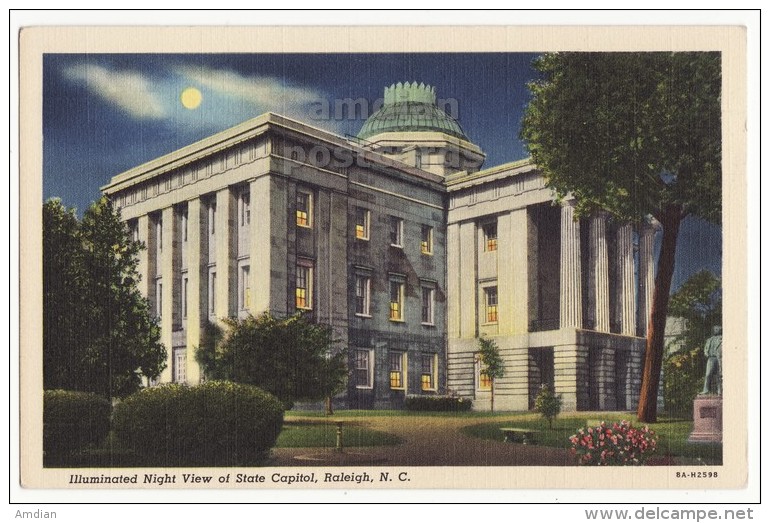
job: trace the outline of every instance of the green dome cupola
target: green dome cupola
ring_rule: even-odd
[[[469,140],[456,120],[436,105],[435,87],[415,82],[398,83],[385,88],[383,106],[368,118],[358,134],[358,138],[365,140],[373,136],[390,132],[440,132],[468,142]]]

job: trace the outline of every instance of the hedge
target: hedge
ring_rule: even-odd
[[[99,445],[109,434],[111,405],[107,399],[93,393],[62,390],[46,390],[44,394],[43,429],[43,446],[46,462],[56,461],[73,454],[91,445]]]
[[[455,412],[471,410],[472,405],[472,401],[468,399],[451,396],[420,396],[416,395],[406,397],[404,406],[406,410],[417,411],[450,411]]]
[[[118,442],[159,466],[238,466],[259,464],[269,449],[273,447],[282,428],[284,411],[282,403],[272,395],[254,386],[222,381],[213,381],[194,387],[172,384],[149,388],[130,396],[116,406],[113,418],[113,428]]]

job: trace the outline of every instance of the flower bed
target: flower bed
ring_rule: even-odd
[[[576,458],[579,465],[642,465],[655,452],[657,444],[657,435],[645,425],[642,429],[634,428],[627,420],[608,425],[603,421],[596,427],[590,426],[580,428],[575,434],[570,437],[571,451]]]

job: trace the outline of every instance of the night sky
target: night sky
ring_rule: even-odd
[[[362,115],[335,115],[335,100],[364,98],[369,103],[363,112],[371,112],[376,100],[383,98],[383,88],[397,82],[416,81],[435,86],[438,99],[448,100],[444,106],[456,108],[456,117],[468,137],[487,153],[486,168],[527,157],[525,146],[518,138],[519,124],[529,96],[526,83],[537,75],[530,65],[536,55],[519,53],[453,54],[414,53],[410,54],[134,54],[84,55],[49,54],[44,57],[43,85],[43,198],[60,197],[65,205],[77,208],[79,215],[100,194],[99,189],[114,175],[268,111],[281,114],[342,135],[355,135],[363,123]],[[704,268],[721,273],[721,229],[699,220],[687,219],[681,228],[674,288],[697,270]],[[200,105],[189,108],[182,104],[181,92],[191,87],[201,93]]]

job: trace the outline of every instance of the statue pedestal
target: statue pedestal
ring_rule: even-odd
[[[696,397],[693,404],[693,417],[694,423],[693,430],[688,439],[691,443],[722,443],[722,397],[715,395],[705,395],[701,394]]]

